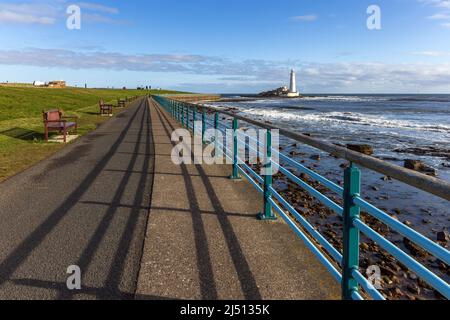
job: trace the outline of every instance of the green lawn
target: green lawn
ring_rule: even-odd
[[[150,93],[175,93],[171,91],[146,91],[140,90],[86,89],[70,88],[64,89],[5,87],[0,87],[0,181],[5,179],[27,168],[64,147],[64,145],[43,142],[43,135],[42,111],[59,108],[64,110],[67,115],[75,115],[79,117],[79,134],[83,135],[96,128],[98,124],[110,118],[98,116],[98,102],[101,98],[106,102],[117,104],[117,99],[121,98],[144,95]]]

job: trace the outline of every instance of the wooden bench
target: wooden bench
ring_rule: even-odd
[[[69,130],[74,129],[75,134],[77,134],[78,125],[77,122],[77,117],[73,116],[64,116],[63,111],[58,109],[58,110],[43,111],[43,115],[45,134],[45,141],[49,142],[48,141],[49,136],[49,132],[56,131],[64,135],[64,143],[68,142],[67,141],[67,134]],[[71,119],[73,121],[67,121]]]
[[[126,101],[122,99],[119,99],[118,102],[118,108],[124,108],[126,103]]]
[[[101,100],[99,101],[100,115],[106,115],[111,116],[113,113],[113,105],[111,104],[105,104],[103,100]]]

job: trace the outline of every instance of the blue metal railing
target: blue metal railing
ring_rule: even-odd
[[[305,136],[216,108],[197,105],[175,100],[165,96],[153,96],[153,99],[184,126],[189,129],[201,131],[203,143],[207,142],[205,138],[205,133],[209,126],[226,135],[225,130],[233,130],[233,151],[215,139],[216,150],[220,150],[226,158],[233,161],[231,179],[239,179],[242,174],[264,197],[263,212],[257,216],[261,219],[275,219],[274,210],[286,222],[341,285],[343,299],[354,300],[363,300],[362,292],[376,300],[386,299],[359,271],[360,233],[372,240],[447,299],[450,299],[450,288],[449,284],[362,221],[360,215],[361,210],[380,221],[444,263],[450,266],[450,251],[417,232],[361,198],[360,194],[361,182],[361,173],[356,164],[389,176],[450,201],[450,184],[424,175],[407,170],[371,157],[366,156]],[[341,253],[302,216],[272,185],[272,174],[260,175],[238,157],[238,144],[256,152],[259,157],[269,160],[264,164],[267,173],[276,169],[292,182],[307,192],[322,204],[343,218],[343,249]],[[344,188],[338,185],[271,147],[271,133],[273,129],[279,130],[280,134],[349,161],[351,165],[344,171]],[[237,133],[240,120],[266,130],[265,154],[245,141],[247,137],[259,147],[263,143],[246,134],[243,140]],[[333,192],[342,200],[343,207],[300,178],[282,164],[286,164],[311,178]],[[195,128],[199,111],[201,115],[201,128]],[[278,156],[279,162],[272,161],[273,153]],[[232,126],[228,127],[224,122],[232,120]],[[220,121],[220,115],[226,116],[225,121]]]

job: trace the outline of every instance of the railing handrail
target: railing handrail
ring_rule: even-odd
[[[265,129],[276,130],[286,137],[308,145],[337,157],[341,158],[362,166],[412,186],[418,189],[432,194],[443,199],[450,201],[450,183],[443,180],[426,175],[422,173],[407,169],[380,159],[370,156],[312,137],[285,129],[237,114],[223,110],[217,107],[207,106],[200,104],[194,104],[187,102],[182,102],[186,105],[192,108],[203,109],[219,113],[230,117],[235,118]]]

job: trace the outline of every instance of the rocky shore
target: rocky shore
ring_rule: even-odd
[[[410,300],[433,299],[444,299],[441,295],[395,259],[371,240],[362,235],[360,250],[361,260],[360,264],[362,273],[373,265],[380,267],[382,276],[381,281],[382,288],[381,292],[386,298],[395,300],[404,299]],[[339,251],[342,252],[342,236],[343,220],[332,211],[321,204],[306,192],[281,175],[277,175],[275,184],[282,194],[295,208],[301,214]],[[391,241],[420,262],[438,274],[450,276],[450,269],[446,264],[431,256],[407,239],[393,232],[386,226],[366,213],[362,213],[362,220],[374,230]],[[310,179],[307,175],[299,174],[301,179],[321,192],[327,194],[331,193],[326,188]],[[435,241],[441,245],[449,248],[448,232],[442,231],[437,234]],[[342,201],[337,196],[331,196],[332,200],[341,205]],[[394,218],[399,219],[397,213],[390,212]],[[412,223],[405,220],[406,224],[412,225]]]
[[[431,287],[374,242],[362,234],[360,249],[360,269],[363,274],[371,266],[378,266],[381,271],[381,292],[386,299],[397,300],[426,300],[445,299],[442,295]],[[322,234],[340,253],[343,249],[343,241],[342,237],[343,227],[343,219],[334,212],[319,202],[307,192],[299,187],[282,174],[278,173],[274,177],[274,186],[286,200]],[[399,247],[418,261],[443,278],[450,278],[450,268],[444,263],[433,257],[406,238],[393,231],[381,222],[362,211],[361,216],[364,223]],[[342,206],[342,200],[321,184],[313,180],[306,174],[296,172],[296,169],[291,169],[298,177],[320,192],[326,195],[335,202]],[[444,247],[450,249],[450,237],[447,230],[437,231],[435,241]],[[389,214],[399,221],[402,216],[401,209],[393,209]],[[430,213],[424,211],[422,224],[430,224]],[[321,156],[315,155],[308,157],[314,161],[321,161]],[[413,228],[413,223],[408,220],[402,220],[407,225]],[[311,165],[305,166],[314,171],[317,166]],[[261,165],[254,165],[253,170],[259,170]],[[343,171],[347,166],[345,162],[340,166]],[[365,198],[370,201],[370,196]],[[322,247],[317,243],[318,248]],[[306,160],[301,162],[305,164]]]
[[[444,297],[375,243],[362,235],[360,250],[361,258],[360,262],[362,274],[371,266],[378,266],[381,270],[381,292],[387,299],[398,300],[405,300],[444,299]],[[274,186],[286,200],[320,232],[338,251],[342,252],[342,236],[343,220],[334,212],[323,205],[308,193],[279,172],[274,178]],[[378,185],[373,183],[363,186],[365,200],[372,202],[376,200],[375,205],[396,219],[415,229],[420,225],[425,228],[431,228],[432,240],[444,247],[450,249],[450,238],[447,228],[444,224],[443,228],[431,227],[436,225],[438,221],[433,221],[433,213],[424,207],[418,207],[419,213],[415,213],[414,217],[397,202],[394,193],[384,193],[380,196],[382,184],[394,183],[390,177],[380,177],[376,178],[380,181]],[[376,219],[366,213],[362,212],[361,216],[363,221],[373,229],[396,245],[432,271],[444,279],[450,280],[450,269],[447,265],[423,250]],[[348,167],[348,162],[327,154],[317,154],[301,149],[297,143],[282,147],[283,152],[295,158],[309,169],[323,174],[321,162],[330,162],[337,163],[342,178],[344,169]],[[307,175],[287,167],[301,179],[342,206],[342,200],[332,192],[319,183],[313,180]],[[350,149],[371,155],[374,151],[368,146],[348,145]],[[384,202],[400,206],[391,209],[379,204]],[[338,184],[343,185],[343,180],[335,180]],[[336,173],[329,172],[328,178]],[[254,166],[254,170],[259,170],[259,166]],[[449,225],[450,218],[447,218],[447,226]]]

